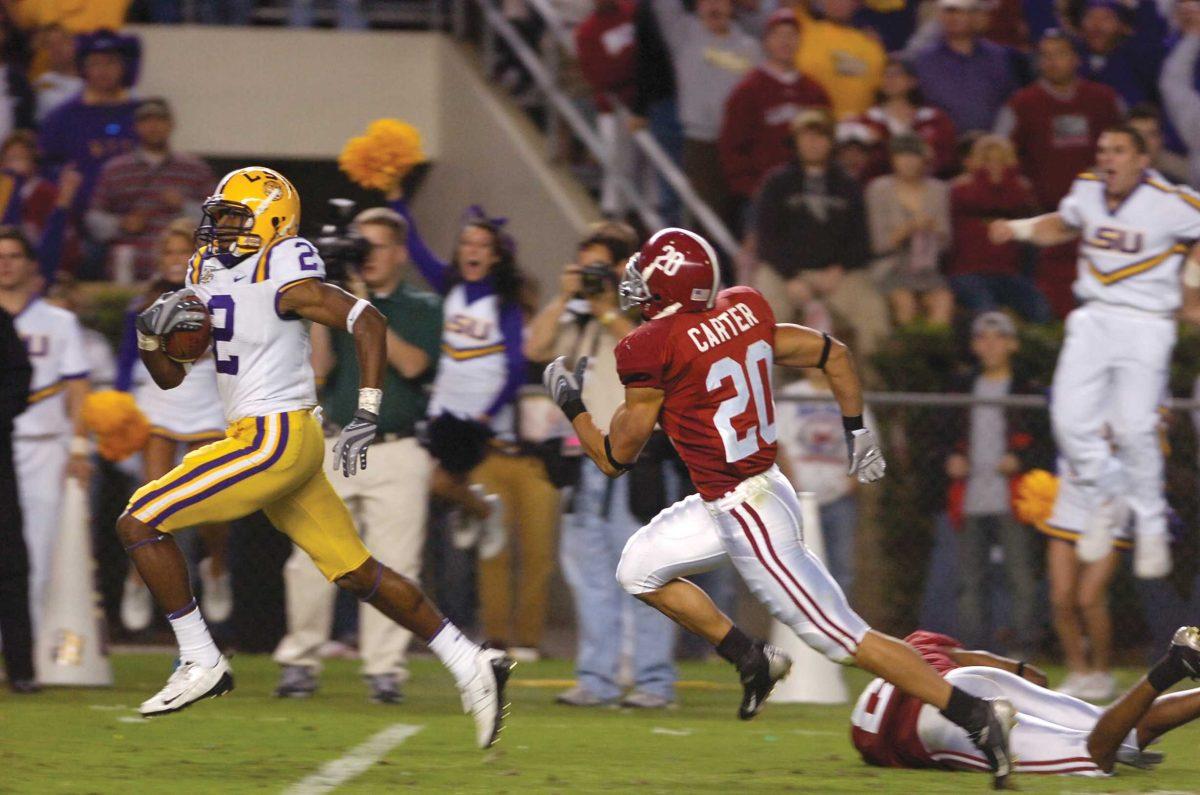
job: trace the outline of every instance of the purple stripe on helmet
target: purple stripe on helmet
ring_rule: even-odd
[[[275,449],[267,460],[242,472],[221,481],[198,493],[176,503],[161,513],[147,524],[156,529],[160,524],[176,512],[212,496],[240,482],[273,466],[281,456],[288,443],[289,435],[289,419],[287,414],[281,414],[281,427],[279,439]]]
[[[201,465],[181,478],[173,481],[150,492],[139,499],[129,508],[130,512],[135,512],[140,510],[148,504],[174,489],[194,480],[215,469],[239,458],[251,454],[261,447],[265,434],[265,425],[264,418],[260,417],[256,419],[256,435],[250,446],[230,453]]]

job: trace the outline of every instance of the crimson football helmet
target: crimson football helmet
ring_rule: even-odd
[[[716,252],[706,240],[697,234],[681,228],[666,228],[654,234],[627,263],[624,278],[619,289],[621,308],[626,309],[636,305],[640,306],[643,318],[648,320],[667,316],[676,312],[695,312],[712,308],[718,294],[720,278]]]

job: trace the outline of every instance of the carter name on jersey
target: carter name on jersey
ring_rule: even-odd
[[[720,344],[736,337],[759,324],[759,320],[745,303],[740,302],[726,310],[688,330],[687,335],[698,350],[703,353]]]

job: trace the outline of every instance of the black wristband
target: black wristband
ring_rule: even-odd
[[[832,343],[832,339],[828,333],[823,333],[824,342],[822,351],[816,366],[819,369],[824,370],[825,366],[827,363],[831,348]]]
[[[864,428],[863,417],[860,413],[860,415],[850,416],[842,416],[842,422],[845,432],[850,433]]]
[[[574,398],[564,403],[561,407],[567,418],[571,422],[580,414],[588,412],[581,398]]]
[[[1026,667],[1026,661],[1019,661],[1017,666],[1016,675],[1022,678]]]
[[[634,468],[634,464],[625,464],[617,461],[612,454],[610,437],[605,434],[604,441],[604,447],[606,456],[609,463],[613,468],[621,472],[626,472]]]

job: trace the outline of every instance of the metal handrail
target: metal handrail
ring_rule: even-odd
[[[494,28],[512,49],[549,101],[553,111],[547,119],[552,141],[558,115],[562,116],[574,132],[609,174],[612,170],[611,159],[599,143],[599,136],[595,129],[565,96],[535,52],[524,42],[501,13],[492,6],[489,0],[475,0],[489,26]],[[644,129],[632,134],[632,140],[658,174],[674,191],[707,236],[730,257],[739,251],[738,241],[721,219],[696,192],[687,178],[650,132]],[[557,47],[574,58],[576,54],[574,38],[548,0],[527,0],[528,7],[541,18]],[[629,180],[617,174],[617,187],[635,209],[647,227],[657,229],[664,225],[661,218]],[[609,99],[621,119],[623,129],[629,129],[628,121],[634,114],[617,97],[609,95]],[[460,37],[464,26],[456,24],[455,29]],[[489,42],[485,39],[485,54]],[[589,132],[584,133],[579,124]]]

